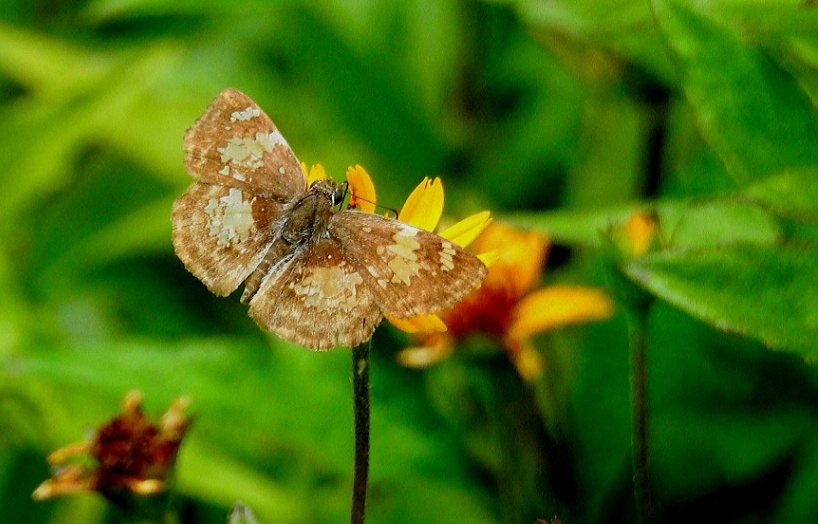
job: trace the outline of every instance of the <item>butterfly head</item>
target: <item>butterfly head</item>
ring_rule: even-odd
[[[346,195],[346,184],[339,184],[328,178],[314,181],[310,186],[309,191],[315,193],[326,196],[333,208],[334,207],[342,203]]]

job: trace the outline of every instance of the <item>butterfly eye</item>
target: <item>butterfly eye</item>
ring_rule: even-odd
[[[341,204],[344,200],[346,196],[347,190],[347,185],[345,182],[344,184],[337,186],[334,191],[332,195],[332,205],[335,206]]]

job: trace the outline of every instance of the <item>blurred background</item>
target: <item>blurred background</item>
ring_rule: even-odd
[[[407,368],[395,357],[417,341],[385,324],[374,337],[370,523],[526,523],[559,517],[564,524],[636,522],[631,463],[630,351],[622,286],[647,291],[642,312],[649,356],[650,480],[658,522],[809,522],[818,512],[818,374],[808,362],[818,350],[816,224],[818,14],[808,1],[701,2],[604,0],[438,1],[3,0],[0,4],[0,470],[0,523],[113,523],[130,518],[96,493],[34,503],[30,493],[51,474],[44,458],[53,450],[83,438],[117,413],[128,390],[142,390],[147,413],[158,418],[176,397],[188,396],[194,422],[179,452],[173,487],[176,522],[222,523],[238,499],[253,509],[261,523],[344,522],[350,507],[353,438],[349,351],[312,353],[260,332],[236,297],[216,298],[180,264],[171,246],[171,204],[192,181],[183,166],[182,136],[218,92],[229,86],[246,92],[273,118],[301,161],[323,164],[338,181],[351,164],[363,164],[375,180],[380,204],[397,209],[424,176],[442,176],[449,221],[489,208],[498,221],[546,234],[551,242],[538,286],[565,284],[608,289],[619,305],[610,320],[549,330],[530,340],[543,369],[525,378],[498,340],[478,336],[459,342],[449,357],[425,369]],[[655,279],[657,265],[631,265],[604,239],[638,209],[648,209],[657,223],[656,249],[677,253],[747,255],[743,258],[673,258],[699,288],[681,296],[672,279]]]

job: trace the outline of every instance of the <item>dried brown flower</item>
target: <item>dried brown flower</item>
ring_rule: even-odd
[[[92,439],[70,444],[53,452],[47,459],[54,472],[52,478],[42,483],[33,493],[33,499],[40,500],[86,491],[96,491],[108,496],[125,492],[140,495],[153,495],[165,490],[167,478],[175,460],[179,447],[190,422],[183,412],[189,401],[183,398],[175,400],[157,425],[146,417],[142,409],[142,393],[130,392],[124,397],[122,413],[97,429]]]

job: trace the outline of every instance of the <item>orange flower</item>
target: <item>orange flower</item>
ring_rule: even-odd
[[[183,413],[188,401],[180,398],[173,403],[158,425],[150,421],[144,414],[141,407],[142,395],[137,392],[130,392],[123,401],[123,412],[99,428],[92,440],[80,441],[58,449],[47,458],[55,471],[52,478],[42,483],[33,493],[33,499],[41,500],[84,491],[95,491],[110,496],[124,491],[143,496],[156,494],[165,490],[165,481],[174,462],[182,439],[190,423]]]
[[[442,314],[441,318],[448,328],[446,332],[417,334],[418,345],[404,350],[399,355],[399,361],[406,366],[421,367],[436,363],[451,354],[457,342],[472,334],[481,333],[498,341],[504,348],[522,376],[530,380],[540,375],[544,366],[540,355],[530,343],[530,338],[537,333],[563,326],[605,319],[613,313],[613,303],[605,293],[598,289],[575,286],[553,286],[535,290],[540,280],[549,242],[539,234],[519,231],[507,226],[495,223],[483,232],[474,243],[473,250],[477,252],[495,251],[496,258],[481,286],[452,309]]]

